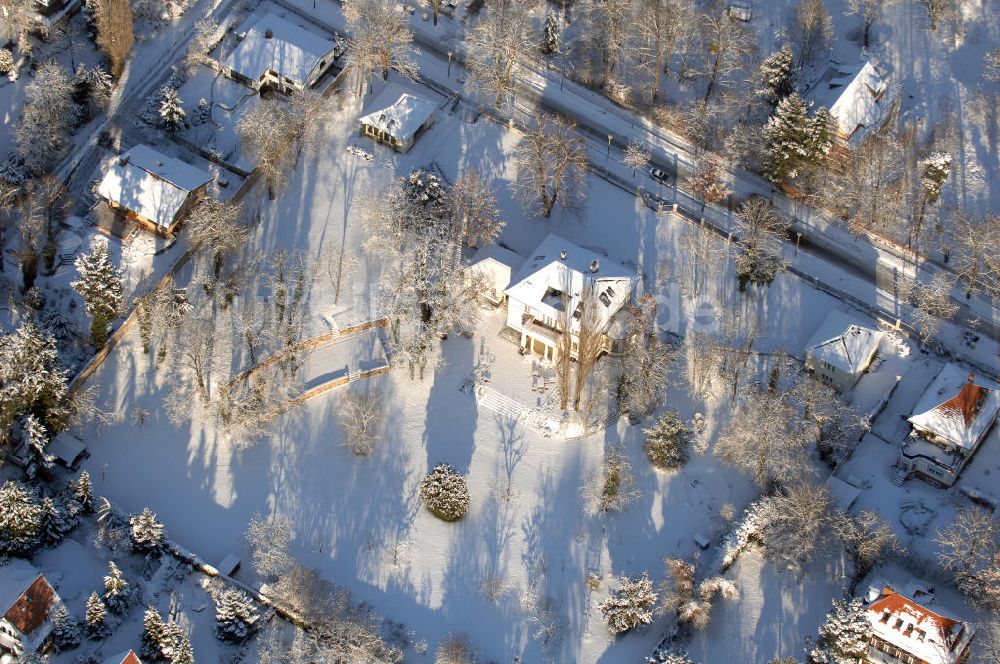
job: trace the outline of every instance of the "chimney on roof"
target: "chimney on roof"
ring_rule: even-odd
[[[128,154],[124,154],[119,157],[118,161],[120,166],[125,166],[128,162]]]
[[[974,383],[975,376],[973,375],[975,374],[970,373],[968,376],[968,382],[970,383]]]
[[[264,35],[266,39],[270,39],[273,38],[273,31],[270,29],[266,29]]]
[[[560,259],[565,261],[568,255],[568,254],[567,250],[564,249],[560,251]]]
[[[596,259],[591,262],[590,267],[590,272],[595,273],[599,271],[600,267],[600,265],[599,260]]]

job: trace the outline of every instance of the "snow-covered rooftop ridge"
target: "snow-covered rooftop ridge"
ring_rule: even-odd
[[[576,312],[586,284],[594,284],[597,297],[604,306],[602,315],[606,326],[611,317],[628,301],[635,278],[635,271],[608,260],[597,253],[574,244],[557,235],[550,233],[526,260],[506,292],[508,297],[555,315],[563,310],[562,295],[568,296],[569,312]]]
[[[494,260],[501,264],[511,268],[512,271],[516,271],[524,262],[525,258],[513,251],[507,248],[497,244],[492,244],[479,248],[472,257],[470,263],[470,267],[487,260]]]
[[[190,192],[210,181],[212,177],[209,173],[175,158],[167,156],[145,145],[135,146],[115,159],[99,185],[98,195],[165,228],[171,225]]]
[[[853,140],[862,138],[865,133],[862,129],[876,128],[882,124],[891,105],[892,97],[891,89],[887,80],[879,71],[873,62],[868,60],[860,68],[835,65],[835,72],[843,75],[829,78],[815,86],[813,96],[818,105],[829,105],[829,111],[836,121],[839,131]]]
[[[816,359],[827,362],[841,371],[852,375],[864,370],[866,363],[878,346],[883,336],[882,332],[857,324],[850,315],[835,309],[827,316],[807,343],[807,352]]]
[[[975,629],[960,620],[931,610],[885,585],[880,595],[867,606],[866,617],[871,627],[873,635],[929,664],[955,664],[967,646]]]
[[[436,102],[405,91],[390,105],[363,116],[359,119],[361,123],[384,131],[395,138],[403,138],[408,137],[415,133],[433,113],[437,106]]]
[[[995,420],[1000,409],[1000,392],[994,384],[975,377],[956,364],[950,362],[941,371],[922,396],[909,420],[914,429],[922,433],[926,432],[967,450],[973,449]]]
[[[0,568],[0,616],[5,616],[23,594],[41,574],[39,570],[25,560],[14,558]]]
[[[223,66],[254,80],[259,80],[268,71],[290,78],[301,84],[305,82],[318,62],[335,48],[336,42],[269,12],[262,15],[252,15],[236,32],[245,33],[244,38],[223,61]]]

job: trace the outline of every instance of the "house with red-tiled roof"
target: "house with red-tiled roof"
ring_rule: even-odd
[[[54,588],[38,570],[24,560],[15,559],[0,568],[0,611],[2,615],[0,622],[0,653],[6,652],[17,656],[25,652],[36,652],[48,637],[52,630],[50,618],[62,603]]]
[[[876,589],[869,592],[869,602],[865,615],[871,628],[866,663],[875,664],[961,664],[967,661],[971,653],[971,646],[975,633],[974,625],[929,608],[885,585],[880,591]]]
[[[142,664],[142,662],[133,650],[129,650],[104,660],[103,664]]]
[[[994,425],[1000,412],[1000,392],[995,385],[987,383],[964,371],[958,365],[948,364],[938,375],[924,394],[908,421],[911,425],[911,432],[903,444],[896,466],[897,478],[904,479],[913,476],[943,487],[952,486],[967,463],[975,453]]]

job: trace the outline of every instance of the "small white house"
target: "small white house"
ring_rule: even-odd
[[[630,300],[636,279],[635,270],[622,266],[553,234],[549,234],[519,269],[512,285],[504,291],[508,299],[507,326],[520,334],[520,346],[526,352],[532,352],[552,361],[558,360],[560,340],[568,325],[571,343],[571,358],[576,356],[582,319],[586,318],[587,324],[604,335],[604,352],[618,354],[624,351],[625,333],[623,325],[614,325],[620,312]]]
[[[996,385],[976,383],[976,378],[955,364],[948,364],[941,371],[921,398],[909,420],[912,430],[902,445],[896,465],[896,472],[901,479],[915,476],[938,486],[949,487],[955,483],[959,475],[994,425],[1000,412],[1000,393]]]
[[[53,626],[50,619],[54,612],[63,602],[42,573],[28,562],[20,559],[12,559],[0,569],[0,649],[0,653],[8,653],[16,657],[24,653],[33,653],[39,649],[51,633]]]
[[[864,662],[881,663],[961,664],[969,660],[975,628],[972,624],[942,613],[939,609],[933,610],[911,598],[900,593],[889,586],[869,588],[865,617],[870,627],[869,646]]]
[[[98,188],[98,195],[105,199],[110,207],[123,210],[126,216],[152,231],[164,235],[170,235],[188,212],[204,197],[208,183],[213,179],[209,173],[180,160],[166,155],[148,146],[139,144],[116,158],[103,178]]]
[[[827,316],[807,343],[805,366],[814,376],[839,390],[844,391],[853,388],[870,365],[877,352],[883,333],[879,331],[857,324],[850,315],[835,309]]]
[[[233,51],[220,62],[223,73],[227,76],[257,90],[270,87],[285,92],[295,89],[303,89],[313,86],[334,63],[339,53],[339,47],[335,41],[271,13],[252,15],[236,32],[243,37]]]
[[[866,61],[859,66],[849,66],[836,63],[831,64],[809,91],[808,95],[816,108],[826,106],[834,120],[837,137],[850,146],[859,145],[870,133],[879,130],[890,115],[895,99],[894,92],[886,75],[871,61]]]
[[[361,134],[391,147],[398,152],[405,152],[409,150],[420,135],[434,122],[437,105],[434,101],[408,93],[402,93],[393,104],[370,113],[360,118]]]
[[[477,276],[481,281],[481,296],[495,305],[501,305],[506,299],[505,290],[510,285],[513,273],[523,264],[524,258],[512,251],[498,245],[491,245],[480,249],[474,254],[468,269],[469,273]]]

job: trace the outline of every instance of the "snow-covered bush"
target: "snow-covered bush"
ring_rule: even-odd
[[[993,82],[1000,81],[1000,48],[994,48],[986,53],[984,60],[984,78],[989,81]]]
[[[163,545],[164,537],[164,527],[157,519],[155,514],[149,508],[145,508],[141,514],[133,516],[129,519],[131,541],[133,549],[141,553],[158,553]]]
[[[650,462],[656,467],[664,469],[674,469],[679,468],[685,464],[689,456],[691,444],[691,431],[675,412],[668,412],[661,416],[653,426],[642,431],[646,437],[645,449]]]
[[[637,499],[639,495],[631,465],[624,453],[621,449],[613,448],[606,454],[597,485],[600,489],[597,498],[597,506],[600,512],[605,513],[613,511],[620,511]],[[585,487],[585,493],[589,490]]]
[[[459,474],[450,464],[439,464],[421,481],[420,494],[426,508],[436,516],[446,521],[454,521],[460,519],[466,512],[470,503],[470,496],[465,478]]]
[[[652,655],[646,658],[647,664],[695,664],[695,662],[689,658],[687,651],[670,643],[669,645],[662,645],[657,648]]]
[[[653,592],[652,583],[646,573],[638,578],[620,577],[619,586],[608,599],[599,604],[598,608],[604,616],[610,631],[614,634],[621,634],[640,625],[649,625],[653,619],[653,609],[656,603],[657,595]]]
[[[0,488],[0,555],[28,555],[40,545],[42,530],[42,509],[38,503],[34,491],[15,481],[7,481]]]
[[[251,597],[239,589],[233,588],[225,588],[216,598],[216,630],[219,638],[228,641],[241,642],[247,639],[256,629],[260,617],[255,604]]]
[[[291,537],[291,526],[287,520],[276,517],[267,518],[258,513],[253,516],[244,535],[251,557],[255,571],[263,577],[270,579],[275,579],[282,575],[292,566],[294,562],[289,553]]]
[[[52,643],[58,651],[64,651],[73,649],[80,645],[82,638],[80,623],[68,611],[65,606],[60,606],[53,615],[52,620],[52,624],[53,628],[51,634]]]
[[[105,605],[96,592],[92,592],[86,603],[86,612],[85,616],[87,633],[88,638],[95,640],[99,640],[107,637],[109,633],[109,626],[107,623],[107,613]]]
[[[718,568],[721,573],[727,570],[736,560],[740,554],[752,541],[759,540],[761,530],[764,524],[765,515],[764,509],[768,502],[769,498],[763,498],[750,504],[744,512],[742,517],[734,529],[727,533],[722,542],[720,560]]]
[[[828,613],[825,621],[819,631],[819,637],[814,648],[809,653],[810,661],[816,664],[850,664],[864,660],[868,649],[868,641],[871,630],[870,625],[865,615],[865,608],[860,598],[848,598],[840,600],[833,599],[833,609]]]
[[[475,660],[474,653],[470,644],[464,636],[455,634],[449,634],[443,639],[436,652],[434,664],[474,664]]]
[[[7,48],[0,48],[0,74],[9,74],[14,68],[14,59],[11,50]]]

